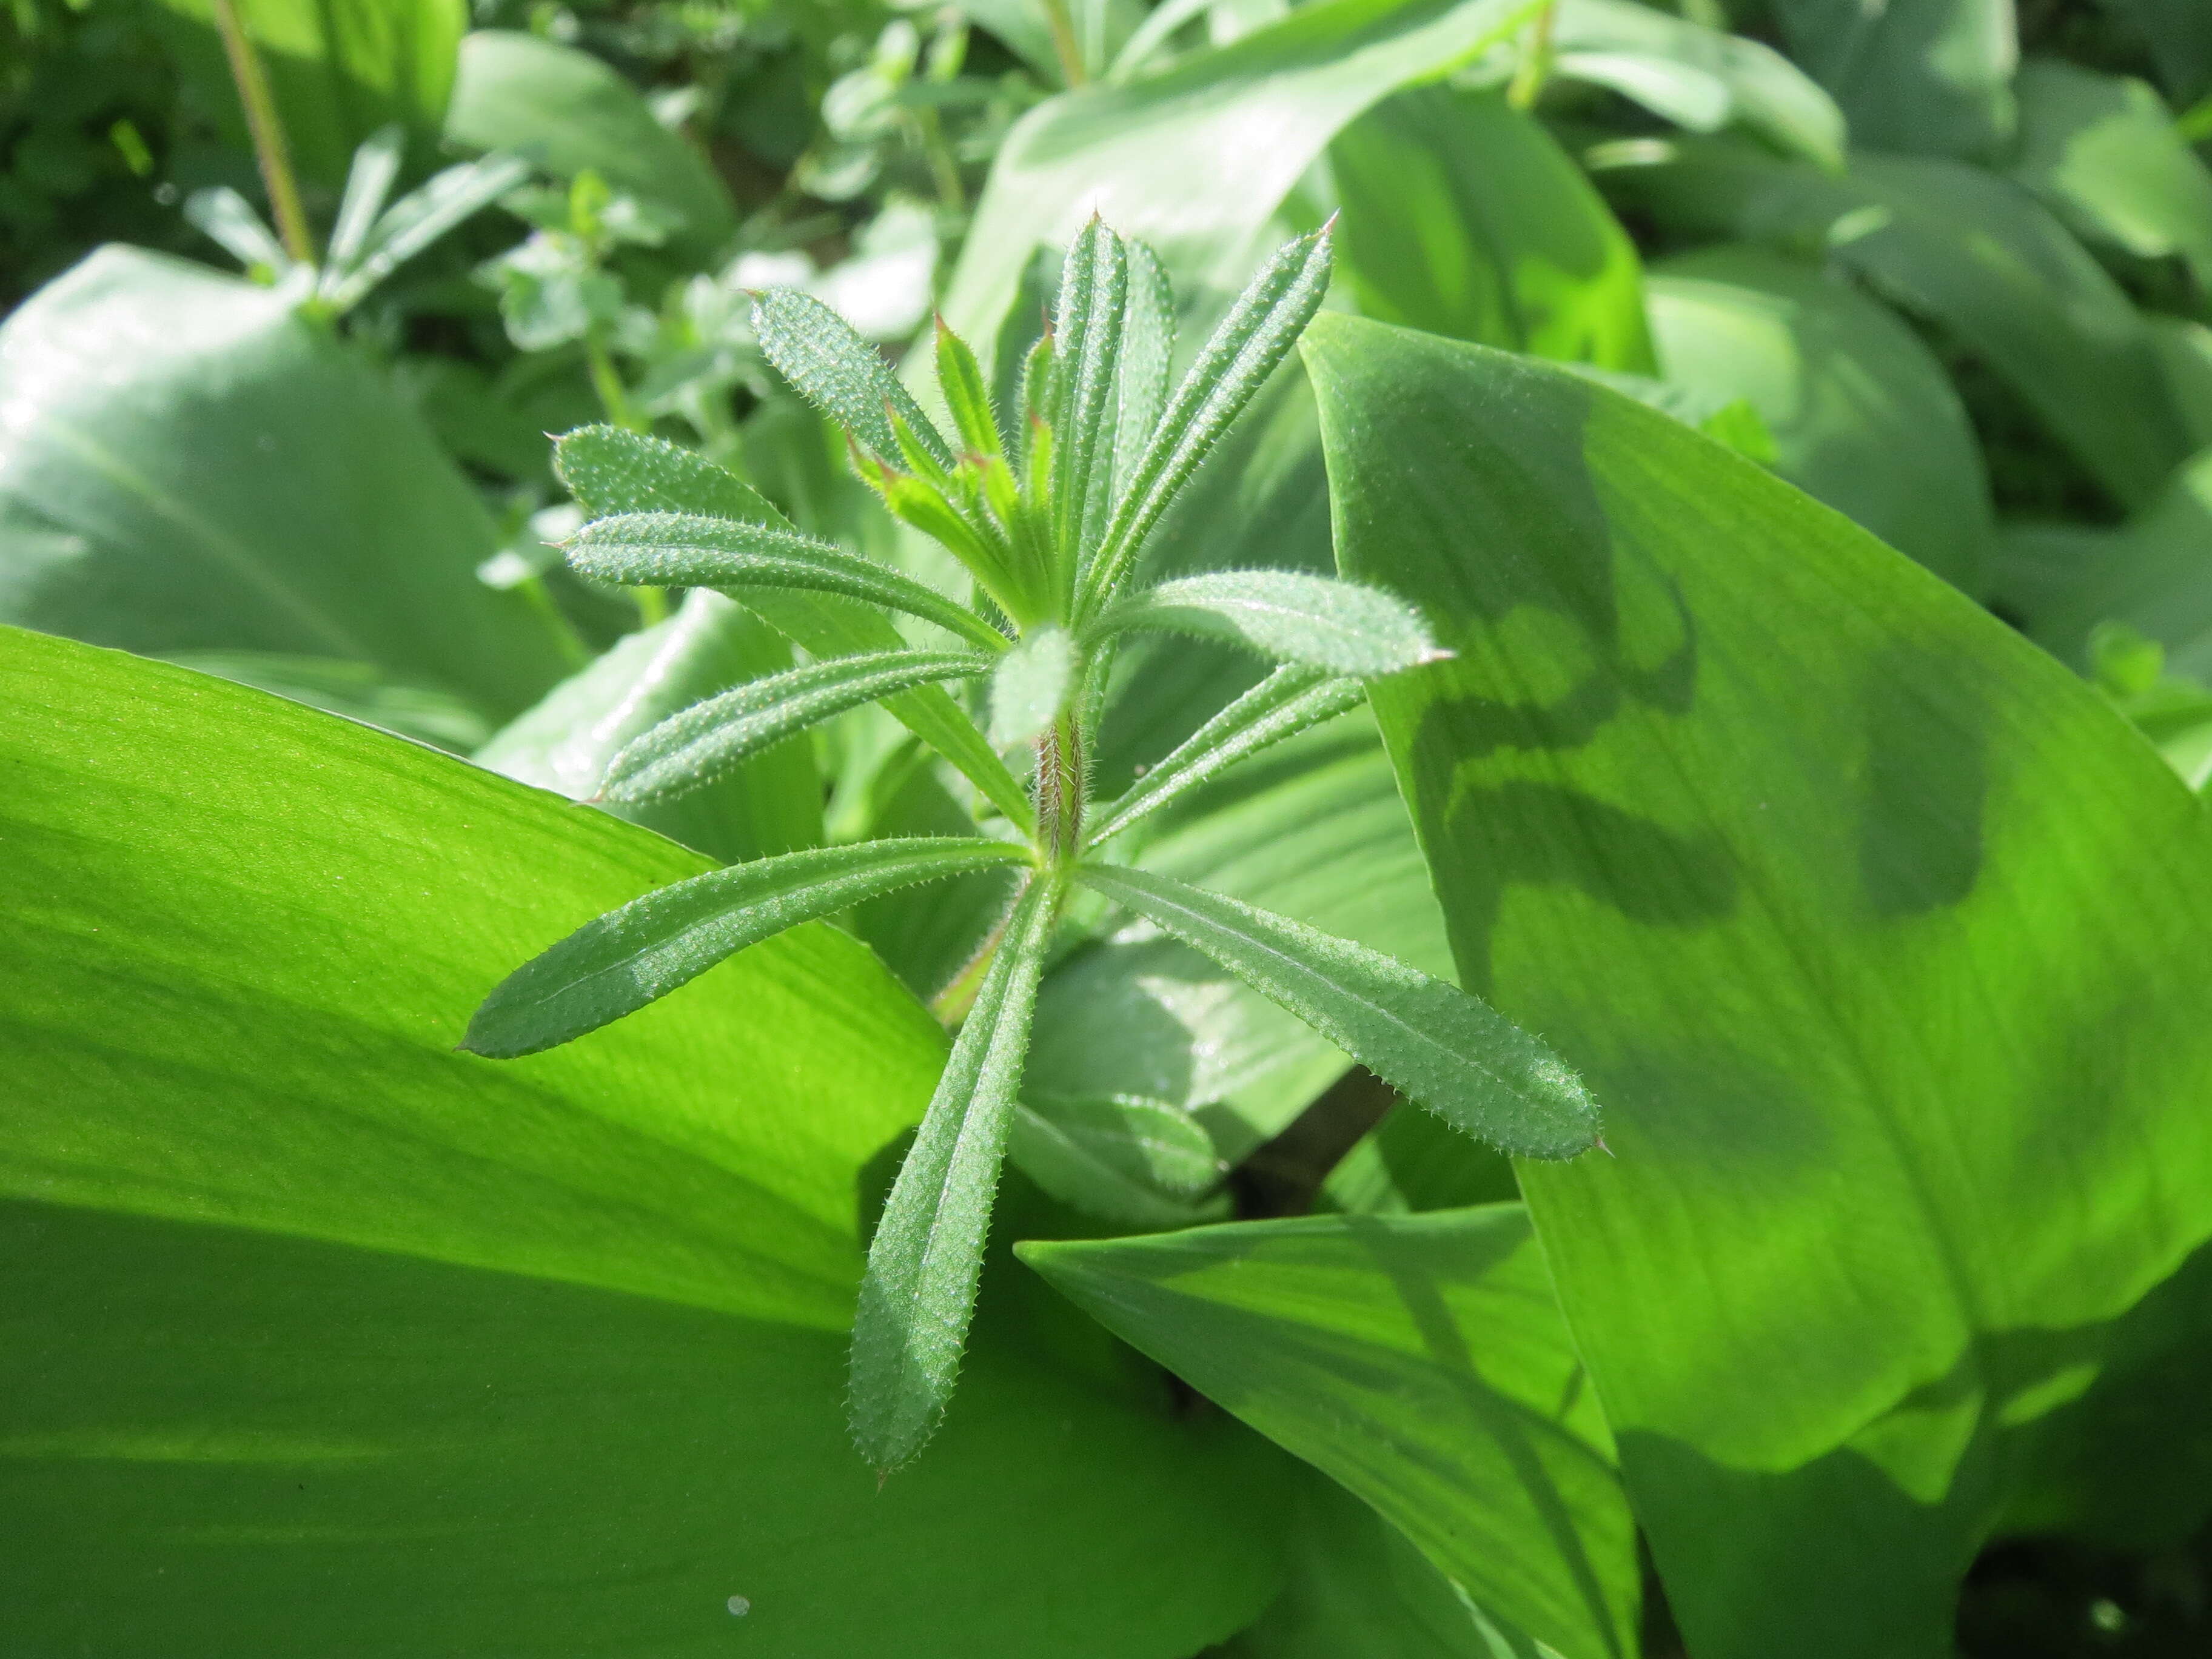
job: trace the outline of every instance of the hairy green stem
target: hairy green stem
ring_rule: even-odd
[[[234,0],[212,0],[213,18],[222,42],[246,121],[279,237],[290,258],[303,264],[313,264],[318,256],[300,197],[283,129],[263,65],[239,17]]]
[[[1053,868],[1062,868],[1073,863],[1081,851],[1085,766],[1082,734],[1073,715],[1064,714],[1036,740],[1036,803],[1039,847]]]

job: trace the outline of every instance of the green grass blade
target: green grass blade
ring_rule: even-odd
[[[1140,240],[1126,240],[1128,273],[1122,333],[1118,413],[1114,464],[1116,495],[1125,492],[1137,464],[1156,432],[1165,398],[1176,334],[1176,315],[1171,283],[1152,250]]]
[[[1285,246],[1249,285],[1210,339],[1177,389],[1127,482],[1085,580],[1076,613],[1078,622],[1087,620],[1109,605],[1141,552],[1145,539],[1176,495],[1293,345],[1327,293],[1331,266],[1330,240],[1326,228]]]
[[[603,793],[611,800],[635,802],[667,799],[710,783],[746,758],[831,716],[919,685],[988,672],[993,659],[966,653],[897,651],[818,662],[750,683],[690,708],[653,727],[620,750],[611,763]]]
[[[795,588],[832,593],[921,617],[994,653],[1006,649],[1008,641],[989,623],[958,603],[897,571],[822,540],[772,526],[666,513],[627,514],[587,523],[568,547],[568,562],[580,574],[617,585],[709,587],[744,599],[758,588]]]
[[[647,513],[675,513],[792,529],[785,515],[750,485],[695,451],[610,425],[599,424],[577,428],[556,441],[554,467],[563,483],[592,518]]]
[[[891,410],[909,424],[929,453],[941,465],[951,465],[951,451],[879,352],[827,305],[793,289],[770,289],[756,298],[750,316],[763,352],[797,391],[875,455],[890,460],[899,454],[890,418]]]
[[[1104,617],[1103,625],[1112,629],[1158,629],[1228,640],[1282,659],[1346,676],[1375,678],[1445,657],[1418,612],[1392,594],[1362,585],[1297,572],[1261,570],[1211,572],[1170,581],[1133,597]]]
[[[1462,1130],[1516,1156],[1553,1159],[1573,1157],[1595,1143],[1600,1111],[1575,1074],[1549,1048],[1476,998],[1382,954],[1273,914],[1146,872],[1092,866],[1079,870],[1082,881],[1217,961],[1241,979],[1310,1024],[1401,1091]]]
[[[910,1462],[932,1434],[954,1386],[975,1298],[1000,1161],[1023,1067],[1037,988],[1060,894],[1049,881],[1034,881],[1018,900],[998,952],[952,1050],[911,1150],[903,1164],[871,1247],[856,1317],[851,1362],[850,1423],[860,1451],[881,1472]]]
[[[473,1016],[460,1048],[494,1059],[538,1053],[589,1032],[647,1006],[737,952],[808,921],[830,915],[901,887],[1024,860],[1027,854],[1018,847],[975,837],[885,841],[806,850],[720,869],[656,890],[588,923],[509,975],[489,994]]]
[[[1286,665],[1229,705],[1096,815],[1088,843],[1097,847],[1249,756],[1357,705],[1365,695],[1361,683],[1304,665]]]
[[[1071,561],[1060,580],[1069,586],[1103,529],[1111,498],[1121,333],[1127,289],[1127,261],[1121,240],[1094,216],[1071,245],[1065,260],[1053,331],[1059,368],[1053,384],[1049,420],[1054,429],[1053,481],[1056,540],[1061,558]]]

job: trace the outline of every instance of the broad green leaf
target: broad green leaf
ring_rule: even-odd
[[[884,1474],[911,1462],[936,1430],[954,1389],[977,1291],[987,1234],[1040,978],[1060,904],[1056,882],[1036,878],[1027,886],[1007,920],[1000,946],[946,1062],[915,1142],[902,1164],[870,1249],[854,1331],[849,1409],[854,1441],[867,1461]]]
[[[640,91],[615,69],[592,53],[532,33],[505,30],[478,30],[464,38],[444,132],[448,142],[465,149],[514,151],[563,180],[593,170],[613,189],[674,216],[682,228],[676,245],[701,256],[713,255],[735,228],[735,214],[727,190],[702,155],[654,118]]]
[[[1502,1628],[1475,1606],[1464,1589],[1437,1569],[1401,1532],[1335,1482],[1316,1474],[1302,1484],[1297,1495],[1285,1589],[1261,1620],[1221,1651],[1230,1659],[1336,1659],[1354,1652],[1364,1659],[1534,1659],[1528,1638]]]
[[[1543,1255],[1521,1205],[1501,1205],[1418,1218],[1319,1217],[1212,1227],[1152,1238],[1024,1243],[1017,1254],[1109,1327],[1206,1395],[1373,1505],[1483,1608],[1573,1659],[1633,1654],[1638,1594],[1634,1526],[1613,1464],[1613,1440],[1555,1302]]]
[[[2170,668],[2199,680],[2212,679],[2212,567],[2205,550],[2212,543],[2212,452],[2207,452],[2178,471],[2164,493],[2149,507],[2115,530],[2014,531],[2008,538],[2008,558],[2015,566],[2007,596],[2025,617],[2028,633],[2053,653],[2080,667],[2088,667],[2090,638],[2100,623],[2124,622],[2162,646]],[[2023,562],[2041,567],[2024,574],[2016,568]]]
[[[1419,603],[1458,659],[1371,690],[1445,907],[1461,975],[1585,1067],[1617,1157],[1519,1172],[1689,1647],[1711,1659],[1947,1655],[1957,1580],[2034,1462],[2037,1421],[2093,1382],[2117,1322],[2212,1231],[2212,1127],[2186,1105],[2212,1084],[2212,1023],[2196,962],[2212,905],[2212,836],[2201,808],[2099,696],[1986,612],[1737,456],[1586,381],[1480,349],[1329,317],[1309,337],[1346,567]]]
[[[1501,96],[1430,88],[1401,94],[1370,111],[1337,136],[1328,155],[1340,202],[1342,272],[1362,313],[1389,321],[1544,356],[1646,373],[1654,368],[1635,246],[1577,166],[1533,118],[1509,108]]]
[[[593,516],[673,511],[789,528],[791,521],[747,484],[697,453],[659,440],[599,425],[569,434],[561,441],[556,461],[562,477]],[[939,686],[924,686],[884,697],[884,708],[951,762],[1017,825],[1028,826],[1031,814],[1025,793],[974,724]],[[754,590],[747,595],[746,605],[808,653],[824,659],[904,650],[907,643],[890,619],[865,606],[817,593]]]
[[[1322,0],[1221,47],[1194,52],[1163,72],[1122,85],[1097,84],[1049,100],[1021,118],[1001,147],[945,301],[945,317],[970,342],[996,342],[1036,247],[1065,246],[1094,210],[1124,237],[1146,240],[1182,285],[1239,288],[1249,275],[1251,245],[1336,132],[1383,95],[1466,62],[1527,21],[1542,0]]]
[[[1782,147],[1832,170],[1843,164],[1845,132],[1843,114],[1824,90],[1785,57],[1763,43],[1626,0],[1559,0],[1552,25],[1553,75],[1607,88],[1686,129],[1709,132],[1736,122]]]
[[[939,434],[878,350],[836,313],[811,295],[793,289],[775,288],[760,294],[752,303],[752,327],[764,354],[794,389],[876,457],[896,464],[902,452],[893,428],[894,416],[903,422],[930,458],[940,467],[951,465],[951,456]]]
[[[1097,811],[1088,834],[1092,845],[1101,844],[1244,759],[1358,704],[1364,696],[1360,684],[1302,665],[1285,665],[1231,704],[1133,783],[1122,795]]]
[[[1128,297],[1128,259],[1120,238],[1094,216],[1072,242],[1064,264],[1053,327],[1055,363],[1048,421],[1053,431],[1052,489],[1061,557],[1073,555],[1079,569],[1097,543],[1114,492],[1115,448],[1120,415],[1118,392],[1124,309]]]
[[[1024,860],[1024,849],[980,839],[947,836],[808,849],[719,869],[647,894],[592,921],[507,975],[482,1001],[460,1045],[470,1052],[502,1060],[532,1054],[599,1029],[662,998],[736,953],[793,927],[906,884]]]
[[[1322,1033],[1391,1085],[1462,1129],[1515,1154],[1533,1158],[1571,1158],[1595,1142],[1599,1109],[1576,1077],[1546,1045],[1462,990],[1376,951],[1230,898],[1148,872],[1093,866],[1079,872],[1082,881],[1212,958]]]
[[[989,650],[1005,650],[1006,638],[966,607],[894,569],[813,538],[770,524],[672,514],[627,514],[587,523],[567,548],[569,565],[581,574],[614,585],[711,587],[745,602],[756,588],[793,588],[836,594],[921,617]]]
[[[573,1658],[581,1650],[706,1657],[750,1642],[787,1659],[1048,1652],[1091,1659],[1190,1654],[1249,1621],[1276,1588],[1279,1457],[1228,1420],[1172,1417],[1158,1377],[1040,1353],[1016,1277],[991,1276],[961,1399],[925,1462],[883,1492],[850,1450],[840,1399],[866,1204],[941,1065],[942,1036],[860,947],[824,927],[788,933],[586,1043],[502,1066],[451,1052],[480,990],[576,918],[705,867],[672,843],[420,748],[204,676],[13,630],[0,633],[8,886],[0,929],[0,1063],[10,1082],[0,1128],[0,1368],[9,1527],[9,1646],[92,1656],[342,1653],[375,1659]]]
[[[335,659],[252,652],[177,653],[167,661],[250,686],[456,753],[471,751],[492,735],[480,713],[464,701],[447,694],[387,679],[371,665]]]
[[[1662,264],[1649,280],[1650,316],[1666,377],[1719,400],[1742,398],[1757,412],[1773,442],[1773,470],[1972,594],[1984,590],[1994,536],[1993,514],[1979,445],[1950,380],[1928,349],[1900,319],[1843,282],[1759,248],[1738,246],[1702,249]]]
[[[27,301],[0,328],[0,619],[148,653],[244,650],[371,663],[397,680],[459,693],[495,716],[525,708],[562,671],[556,645],[518,597],[494,594],[473,574],[498,548],[497,532],[471,486],[439,452],[428,432],[354,353],[291,312],[277,294],[165,258],[112,246],[98,252]]]
[[[2021,113],[2021,148],[2009,170],[2081,234],[2145,258],[2179,257],[2202,292],[2212,292],[2212,174],[2178,131],[2159,94],[2142,82],[2055,61],[2035,61],[2024,65],[2015,82]]]
[[[418,151],[434,147],[456,76],[456,52],[469,22],[465,0],[232,0],[263,64],[295,167],[313,181],[335,187],[346,178],[357,147],[388,124],[398,123]],[[198,110],[220,124],[232,149],[248,152],[251,143],[214,15],[212,0],[161,0],[155,13]]]
[[[1590,365],[1570,363],[1564,366],[1575,373],[1666,414],[1766,466],[1777,460],[1776,445],[1762,416],[1744,398],[1726,397],[1717,390],[1642,375],[1601,369]]]
[[[1074,690],[1073,678],[1077,665],[1073,644],[1064,629],[1050,627],[1035,629],[999,660],[991,684],[991,738],[995,745],[1004,748],[1029,742],[1054,724],[1066,710]]]
[[[1331,673],[1363,678],[1385,675],[1434,660],[1437,647],[1419,615],[1395,597],[1376,588],[1286,570],[1217,571],[1170,580],[1132,597],[1107,615],[1102,625],[1109,629],[1163,630],[1233,641],[1275,658]]]
[[[1224,1173],[1210,1136],[1187,1112],[1169,1103],[1127,1096],[1091,1099],[1036,1098],[1034,1104],[1016,1103],[1010,1125],[1007,1152],[1012,1163],[1051,1195],[1087,1213],[1139,1228],[1184,1226],[1227,1213],[1226,1200],[1201,1206],[1200,1200]]]
[[[1914,0],[1914,3],[1869,8],[1856,0],[1777,0],[1775,17],[1791,56],[1834,94],[1848,119],[1854,143],[1862,148],[1971,159],[1990,159],[2013,135],[2017,115],[2011,85],[2019,51],[2013,0]]]
[[[483,744],[474,757],[479,765],[580,801],[599,797],[610,763],[628,744],[684,708],[732,687],[791,667],[789,645],[757,617],[714,593],[689,594],[673,617],[623,638]],[[819,778],[806,745],[788,744],[755,757],[713,785],[676,799],[634,804],[604,801],[605,809],[726,862],[737,862],[816,845],[823,840]]]
[[[2177,110],[2193,106],[2212,91],[2212,18],[2193,0],[2113,0],[2112,9],[2128,17],[2140,31],[2172,102]]]
[[[1817,248],[1904,309],[1926,318],[1983,358],[2123,505],[2136,504],[2154,493],[2191,446],[2160,373],[2143,316],[2072,235],[2016,183],[1960,163],[1893,156],[1861,156],[1844,179],[1718,144],[1683,141],[1662,165],[1607,168],[1601,182],[1669,221],[1790,248]]]
[[[906,650],[827,659],[751,681],[668,718],[623,746],[610,763],[602,793],[613,800],[635,803],[679,795],[714,781],[744,761],[837,714],[923,684],[979,676],[991,671],[991,660],[971,653]]]
[[[1084,567],[1076,598],[1076,620],[1086,621],[1111,602],[1145,550],[1146,540],[1174,499],[1288,353],[1326,295],[1333,257],[1327,228],[1282,248],[1244,289],[1185,374],[1164,410],[1152,439],[1132,467],[1094,559]]]

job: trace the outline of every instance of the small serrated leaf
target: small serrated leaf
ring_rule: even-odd
[[[870,1249],[854,1328],[849,1404],[852,1432],[860,1451],[879,1471],[888,1472],[912,1460],[932,1434],[954,1387],[973,1306],[1008,1127],[1025,1059],[1031,1016],[1061,894],[1048,880],[1035,879],[1020,896],[896,1182]]]
[[[1468,993],[1381,953],[1267,911],[1148,872],[1089,865],[1078,872],[1084,883],[1217,961],[1247,984],[1291,1012],[1408,1097],[1462,1130],[1516,1156],[1550,1159],[1571,1158],[1596,1143],[1600,1110],[1577,1076],[1546,1044]]]
[[[866,450],[887,459],[899,453],[890,412],[906,421],[935,461],[949,468],[953,459],[949,447],[878,351],[830,307],[797,289],[769,289],[756,298],[751,313],[754,331],[767,358],[802,396],[844,428]]]
[[[990,671],[994,659],[967,653],[897,651],[818,662],[750,683],[685,710],[653,727],[620,750],[611,762],[603,791],[607,798],[625,803],[672,798],[710,783],[747,758],[835,714],[928,683],[978,676]]]
[[[1211,572],[1170,581],[1133,597],[1102,620],[1106,629],[1158,629],[1218,638],[1246,645],[1276,658],[1347,676],[1375,678],[1446,657],[1416,611],[1398,598],[1375,587],[1297,572],[1251,570]]]
[[[556,442],[554,461],[556,474],[592,519],[643,513],[674,513],[791,528],[788,520],[753,488],[695,451],[605,423],[572,430]]]
[[[906,886],[1025,861],[1025,849],[984,839],[945,837],[886,841],[802,851],[723,868],[654,890],[586,924],[513,973],[488,995],[473,1017],[460,1048],[489,1058],[513,1058],[561,1044],[645,1006],[737,952],[800,924]]]
[[[992,679],[990,738],[1001,750],[1030,741],[1051,726],[1066,710],[1073,685],[1076,656],[1073,641],[1064,629],[1048,626],[1031,632],[1000,659]]]

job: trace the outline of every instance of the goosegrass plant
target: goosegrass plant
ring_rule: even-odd
[[[1157,257],[1093,218],[1068,248],[1051,325],[1024,363],[1018,409],[1003,422],[974,352],[940,323],[933,362],[952,431],[941,431],[877,351],[821,302],[790,289],[757,295],[753,325],[770,362],[847,434],[854,465],[895,516],[941,544],[973,580],[964,604],[902,571],[800,532],[744,483],[690,451],[605,426],[561,441],[558,469],[589,516],[567,551],[578,573],[605,583],[714,589],[757,611],[811,659],[697,703],[647,731],[614,756],[602,792],[612,802],[655,801],[706,786],[759,752],[842,713],[878,702],[974,785],[975,835],[866,841],[750,860],[662,888],[589,922],[501,981],[478,1008],[462,1046],[495,1059],[524,1055],[575,1039],[640,1009],[750,945],[903,887],[994,868],[1019,872],[1011,904],[935,1005],[958,1034],[870,1246],[851,1349],[850,1427],[861,1455],[886,1474],[922,1449],[955,1387],[1041,980],[1078,889],[1206,954],[1453,1126],[1521,1158],[1568,1159],[1597,1142],[1598,1109],[1576,1076],[1547,1046],[1472,995],[1364,946],[1144,869],[1127,857],[1131,832],[1174,799],[1267,746],[1355,705],[1370,683],[1443,656],[1418,611],[1381,588],[1285,570],[1224,570],[1147,583],[1147,551],[1168,508],[1301,335],[1328,290],[1332,252],[1327,228],[1284,246],[1246,289],[1170,392],[1175,301]],[[1240,642],[1279,665],[1112,801],[1088,799],[1089,761],[1112,695],[1115,647],[1127,633],[1161,630]],[[982,720],[946,691],[951,684],[987,689]],[[894,627],[893,614],[922,625],[918,644]]]

